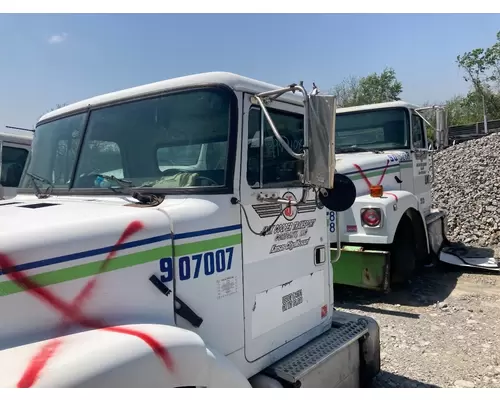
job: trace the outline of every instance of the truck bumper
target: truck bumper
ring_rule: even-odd
[[[366,250],[362,247],[356,246],[343,246],[341,249],[341,256],[337,262],[332,263],[333,273],[333,280],[335,284],[339,284],[387,292],[390,290],[390,254],[388,251],[370,250]],[[332,260],[335,256],[337,251],[335,247],[331,247],[331,254]]]

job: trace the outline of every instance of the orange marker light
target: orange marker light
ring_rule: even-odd
[[[372,185],[370,188],[370,196],[373,197],[382,197],[383,195],[383,186],[381,185]]]

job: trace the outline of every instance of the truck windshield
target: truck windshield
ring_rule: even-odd
[[[347,112],[343,113],[339,112],[336,116],[336,152],[341,153],[351,148],[362,148],[370,150],[380,150],[401,149],[410,147],[408,113],[406,109],[402,108],[397,108],[393,109],[382,109],[366,111]]]
[[[36,129],[32,152],[27,171],[52,183],[54,189],[93,189],[103,187],[103,181],[97,175],[106,175],[128,180],[133,187],[146,187],[158,189],[196,187],[221,187],[226,185],[231,121],[232,91],[215,88],[205,88],[173,93],[157,97],[116,104],[69,116],[39,125]],[[32,187],[32,179],[25,175],[22,180],[21,187]]]
[[[2,163],[0,185],[7,187],[17,187],[23,171],[28,154],[28,150],[20,147],[14,147],[4,144],[2,147],[1,161]]]

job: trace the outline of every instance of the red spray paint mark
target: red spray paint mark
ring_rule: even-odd
[[[70,326],[70,322],[77,323],[86,328],[99,329],[134,336],[144,341],[162,361],[169,371],[173,371],[173,362],[169,353],[156,339],[145,333],[129,328],[108,326],[100,320],[85,317],[81,309],[84,303],[92,294],[97,282],[98,275],[90,279],[71,303],[66,302],[55,295],[48,289],[38,285],[22,272],[15,270],[16,264],[6,255],[0,252],[0,270],[11,280],[23,288],[30,294],[47,304],[62,315],[63,319],[59,332],[61,336]],[[50,341],[34,356],[17,385],[24,388],[33,386],[36,382],[44,368],[63,342],[58,338]],[[130,237],[145,227],[140,221],[133,221],[127,227],[99,269],[99,274],[105,271],[110,261],[115,255],[119,246]]]
[[[378,182],[376,185],[372,185],[368,178],[362,169],[358,164],[353,164],[354,166],[358,171],[366,183],[369,189],[373,186],[377,186],[381,184],[389,165],[389,160],[387,160],[386,165]]]
[[[387,160],[386,165],[378,182],[376,185],[374,185],[370,182],[368,178],[362,169],[358,164],[353,164],[354,166],[358,171],[366,183],[369,189],[373,186],[377,186],[381,184],[385,175],[389,165],[389,160]],[[396,202],[398,201],[398,197],[394,194],[389,192],[384,192],[384,194],[393,196],[395,198]]]
[[[396,194],[389,192],[385,192],[384,194],[388,195],[393,196],[397,203],[398,199],[398,196]]]

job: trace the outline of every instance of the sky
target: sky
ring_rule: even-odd
[[[455,60],[457,56],[475,48],[492,45],[500,28],[500,14],[220,14],[121,14],[76,14],[32,15],[0,14],[0,131],[9,131],[3,126],[10,125],[32,128],[39,117],[58,104],[75,102],[95,95],[188,74],[212,71],[229,71],[278,85],[285,85],[303,80],[308,90],[314,81],[323,93],[349,76],[365,76],[392,66],[403,85],[402,99],[413,103],[440,102],[468,90]]]

